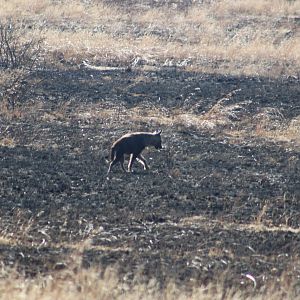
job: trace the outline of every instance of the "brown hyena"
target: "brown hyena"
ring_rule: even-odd
[[[126,172],[124,165],[124,154],[129,154],[130,156],[128,167],[128,172],[132,172],[132,166],[133,162],[137,159],[143,166],[145,170],[149,169],[149,168],[145,159],[140,153],[148,146],[153,146],[157,149],[162,149],[161,140],[161,130],[153,133],[140,132],[130,133],[126,134],[119,139],[113,143],[111,150],[111,161],[109,166],[108,173],[111,171],[112,166],[119,162],[120,162],[122,169]]]

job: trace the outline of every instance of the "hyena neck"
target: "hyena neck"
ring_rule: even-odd
[[[145,133],[144,136],[144,140],[143,138],[144,145],[145,147],[150,146],[152,146],[154,143],[154,138],[153,134],[149,133]]]

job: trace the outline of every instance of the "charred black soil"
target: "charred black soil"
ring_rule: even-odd
[[[292,78],[276,80],[266,78],[236,77],[183,72],[178,69],[142,70],[111,70],[101,71],[80,69],[73,71],[41,71],[35,74],[37,80],[43,79],[32,92],[32,103],[18,119],[3,117],[0,123],[0,169],[0,215],[0,226],[3,239],[0,243],[0,257],[4,265],[16,265],[30,276],[70,267],[72,254],[80,252],[83,267],[117,265],[124,280],[131,280],[137,273],[144,281],[155,276],[162,285],[171,279],[181,283],[197,282],[205,284],[218,279],[223,272],[227,285],[248,284],[246,275],[251,274],[260,286],[285,273],[296,279],[300,272],[299,259],[300,178],[299,141],[280,141],[259,135],[261,116],[267,116],[274,126],[286,124],[300,115],[299,97],[300,89],[299,81]],[[124,174],[118,166],[107,176],[109,147],[114,140],[127,132],[140,130],[151,131],[161,128],[164,150],[147,149],[144,154],[152,169],[144,172],[139,164],[134,164],[134,174]],[[189,120],[189,116],[203,120],[210,111],[209,126]],[[187,115],[185,120],[178,121],[178,113]],[[151,113],[155,111],[160,113],[151,119]],[[223,121],[218,123],[218,110]]]

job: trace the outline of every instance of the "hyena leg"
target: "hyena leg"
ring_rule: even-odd
[[[116,156],[111,162],[109,166],[108,172],[106,173],[110,173],[112,167],[118,162],[120,162],[121,166],[125,173],[126,171],[123,164],[124,164],[124,156]]]
[[[110,162],[109,168],[107,173],[110,173],[111,171],[112,166],[116,164],[118,161],[118,160],[116,157],[114,160]]]
[[[145,170],[149,170],[149,167],[144,157],[140,154],[140,155],[137,156],[137,160],[143,165],[144,169]]]
[[[130,158],[128,166],[128,172],[131,172],[132,170],[132,165],[134,161],[137,157],[135,154],[132,154],[131,153]]]
[[[119,160],[123,171],[126,172],[124,165],[124,156],[122,156]]]

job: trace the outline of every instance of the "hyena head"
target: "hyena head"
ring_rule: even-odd
[[[159,131],[155,131],[152,135],[153,136],[152,139],[152,145],[157,149],[162,149],[161,138],[161,132],[162,132],[160,129]]]

